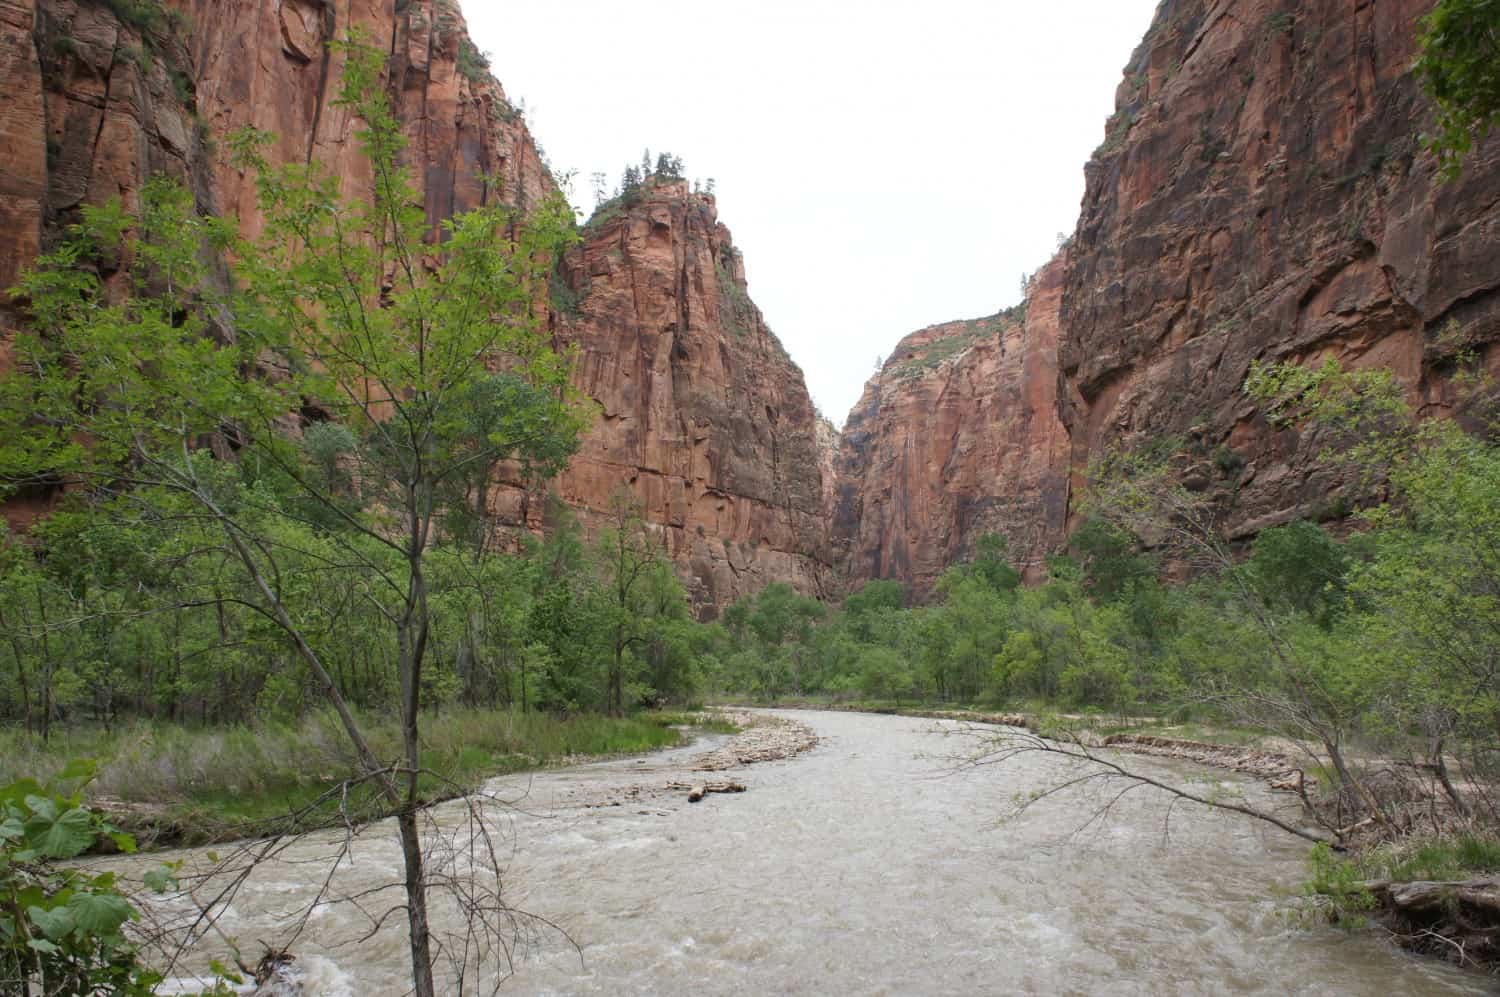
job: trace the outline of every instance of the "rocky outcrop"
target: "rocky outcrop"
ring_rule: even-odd
[[[577,350],[576,386],[598,406],[595,424],[568,470],[552,485],[566,504],[580,511],[585,526],[608,519],[610,495],[621,486],[629,488],[671,555],[684,569],[694,603],[704,615],[773,581],[787,582],[808,595],[830,592],[818,419],[801,374],[748,296],[743,260],[717,216],[713,195],[692,193],[684,180],[651,180],[631,201],[606,208],[585,228],[583,241],[565,261],[564,275],[577,307],[556,317],[559,339]]]
[[[202,211],[236,217],[246,235],[260,229],[252,179],[229,164],[227,136],[248,125],[275,136],[265,155],[273,163],[318,162],[340,179],[345,196],[360,198],[372,184],[349,113],[334,102],[343,56],[330,42],[355,31],[389,54],[390,93],[408,143],[405,153],[433,228],[454,213],[498,201],[524,210],[557,189],[534,140],[472,43],[455,0],[137,0],[0,0],[0,68],[8,97],[0,109],[5,168],[0,171],[0,287],[5,287],[86,206],[120,196],[129,206],[149,176],[164,173],[189,185]],[[678,564],[703,614],[770,581],[786,581],[811,594],[828,587],[816,421],[802,378],[747,296],[743,267],[709,197],[690,194],[682,184],[658,185],[637,205],[591,227],[565,269],[575,300],[551,318],[559,341],[579,348],[576,382],[600,411],[574,466],[553,486],[593,527],[620,485],[630,491]],[[510,488],[497,511],[516,526],[541,529],[541,502],[524,489]],[[45,510],[50,495],[38,492],[6,505],[6,517],[21,523]],[[18,318],[0,298],[0,326],[12,327]]]
[[[0,234],[0,286],[9,287],[39,251],[44,203],[48,181],[48,146],[40,61],[31,33],[35,13],[33,0],[0,0],[0,75],[6,99],[0,102],[0,148],[5,149],[5,167],[0,172]],[[0,309],[9,308],[9,299],[0,300]]]
[[[871,578],[894,578],[909,584],[919,597],[927,593],[945,567],[970,555],[977,537],[990,532],[1007,536],[1012,557],[1034,576],[1041,570],[1044,556],[1062,539],[1067,512],[1069,443],[1058,412],[1056,357],[1063,262],[1059,259],[1032,279],[1027,306],[984,319],[933,326],[905,338],[870,383],[844,427],[837,469],[837,498],[831,532],[852,585]]]
[[[1338,472],[1320,459],[1323,444],[1271,426],[1242,389],[1252,361],[1339,359],[1348,365],[1390,367],[1427,415],[1454,412],[1453,356],[1469,348],[1500,370],[1500,136],[1483,145],[1455,184],[1440,184],[1419,139],[1432,114],[1412,72],[1418,18],[1433,0],[1165,0],[1126,70],[1104,141],[1089,164],[1081,219],[1068,248],[1034,282],[1019,364],[998,346],[1018,333],[992,330],[931,363],[927,343],[960,343],[963,326],[926,329],[905,341],[850,416],[841,453],[835,540],[845,545],[851,581],[892,576],[922,588],[985,531],[1005,532],[1017,559],[1032,567],[1078,517],[1066,481],[1109,450],[1174,436],[1188,451],[1187,481],[1216,501],[1236,538],[1299,516],[1326,518],[1343,513]]]
[[[415,0],[397,5],[371,0],[201,0],[167,6],[153,0],[32,0],[0,20],[13,66],[35,63],[9,92],[42,100],[43,114],[20,121],[28,144],[42,143],[47,155],[30,231],[56,231],[79,206],[122,196],[128,204],[148,176],[164,172],[191,185],[203,210],[237,217],[248,234],[258,229],[252,179],[230,165],[222,140],[247,125],[275,136],[266,156],[274,163],[318,162],[343,179],[345,194],[356,197],[372,184],[347,110],[333,106],[343,55],[328,43],[354,30],[390,53],[393,98],[409,143],[408,154],[434,225],[453,213],[498,199],[523,206],[556,188],[528,132],[469,40],[459,9],[451,0]],[[6,248],[9,255],[30,259],[27,247]]]
[[[266,158],[277,164],[318,161],[340,177],[347,196],[357,197],[371,185],[350,117],[332,101],[343,55],[327,43],[354,30],[391,53],[392,95],[409,143],[407,155],[424,193],[433,226],[451,213],[498,199],[522,207],[556,188],[524,124],[481,63],[452,0],[413,0],[398,5],[361,0],[204,0],[193,3],[147,0],[0,0],[0,68],[8,95],[0,111],[5,168],[0,169],[0,288],[4,288],[87,207],[118,197],[131,207],[148,178],[162,173],[187,185],[204,213],[236,216],[247,235],[259,230],[252,180],[229,164],[227,137],[249,125],[275,136]],[[46,512],[55,494],[40,487],[7,502],[3,514],[15,526]],[[0,365],[5,364],[5,334],[21,317],[0,294]]]
[[[1252,362],[1337,357],[1350,366],[1389,367],[1429,415],[1451,410],[1451,357],[1458,347],[1477,347],[1495,365],[1500,318],[1500,142],[1487,142],[1454,185],[1439,184],[1419,138],[1431,115],[1411,68],[1416,48],[1415,20],[1432,7],[1431,0],[1167,0],[1126,72],[1105,142],[1087,168],[1087,190],[1062,293],[1060,360],[1067,387],[1063,415],[1071,434],[1075,468],[1110,448],[1168,435],[1183,438],[1199,462],[1189,477],[1219,500],[1230,532],[1241,537],[1300,515],[1330,516],[1339,511],[1337,473],[1319,460],[1320,444],[1272,428],[1241,389]]]

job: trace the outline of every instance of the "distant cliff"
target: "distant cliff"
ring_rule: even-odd
[[[976,538],[991,531],[1006,534],[1013,557],[1036,573],[1062,533],[1067,515],[1069,442],[1058,412],[1057,339],[1062,266],[1054,263],[1031,280],[1028,306],[984,319],[935,326],[906,337],[872,380],[845,424],[837,466],[837,500],[831,527],[834,547],[844,555],[851,583],[872,578],[898,578],[925,592],[948,565],[971,555]]]
[[[1298,516],[1336,515],[1338,478],[1293,431],[1275,431],[1241,390],[1251,362],[1337,357],[1349,365],[1391,367],[1427,415],[1449,412],[1452,355],[1459,347],[1476,348],[1494,370],[1500,362],[1500,139],[1483,145],[1456,184],[1440,185],[1418,139],[1432,114],[1412,71],[1416,21],[1432,0],[1166,0],[1126,69],[1103,143],[1086,168],[1087,190],[1072,243],[1033,282],[1024,334],[993,329],[940,361],[913,370],[905,355],[963,325],[923,331],[905,341],[851,414],[840,457],[839,506],[832,533],[845,552],[851,581],[892,576],[925,589],[940,568],[970,549],[979,532],[1007,533],[1015,557],[1030,565],[1063,542],[1078,505],[1067,483],[1105,451],[1168,436],[1183,439],[1193,462],[1186,480],[1218,503],[1231,534],[1240,537]],[[1002,343],[1013,340],[1029,359],[1004,363]]]

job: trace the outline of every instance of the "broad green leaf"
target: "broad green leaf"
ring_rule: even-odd
[[[58,941],[63,939],[73,932],[76,926],[73,913],[67,906],[50,910],[35,906],[27,908],[27,915],[31,922],[39,928],[49,940]]]
[[[128,920],[134,916],[135,910],[124,897],[114,893],[79,893],[70,898],[66,907],[76,924],[79,931],[92,935],[100,936],[113,934]]]
[[[56,801],[48,797],[37,795],[27,795],[24,800],[24,804],[34,815],[51,821],[56,820],[59,809]]]
[[[97,762],[91,759],[72,759],[57,777],[61,781],[90,781],[96,776],[98,768]]]
[[[145,886],[158,894],[168,892],[176,889],[178,884],[172,866],[165,865],[159,868],[146,872],[143,878]]]
[[[0,789],[0,802],[16,807],[22,806],[28,797],[39,795],[46,791],[35,780],[27,778],[11,783]]]
[[[39,809],[34,817],[26,822],[25,831],[29,844],[45,858],[56,859],[72,858],[80,854],[93,843],[95,837],[91,815],[78,807],[59,812],[53,804],[45,810]],[[52,801],[40,801],[50,805]]]

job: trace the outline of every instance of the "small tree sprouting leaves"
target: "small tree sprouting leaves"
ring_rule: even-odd
[[[1437,133],[1427,138],[1429,147],[1438,157],[1444,179],[1456,179],[1475,142],[1484,138],[1500,118],[1500,5],[1490,0],[1441,0],[1423,20],[1417,68],[1426,89],[1437,105]]]

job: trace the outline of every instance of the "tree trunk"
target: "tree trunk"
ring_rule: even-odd
[[[414,997],[436,997],[432,968],[432,961],[422,848],[416,812],[406,808],[398,818],[404,867],[413,980]]]
[[[406,776],[403,805],[399,820],[403,857],[414,993],[417,997],[435,997],[423,857],[416,813],[419,804],[420,756],[419,730],[422,671],[429,635],[430,620],[423,563],[427,530],[418,489],[413,488],[409,506],[407,561],[409,574],[406,604],[397,627],[398,669],[401,683],[403,735]]]
[[[607,692],[607,712],[614,717],[622,714],[623,690],[622,686],[623,664],[623,651],[624,647],[622,629],[617,625],[612,668],[609,677]]]
[[[1391,831],[1390,820],[1378,802],[1360,780],[1358,780],[1348,768],[1341,750],[1332,738],[1324,738],[1324,745],[1343,785],[1353,790],[1367,808],[1370,816],[1384,831]]]
[[[40,616],[43,659],[42,687],[41,734],[44,743],[49,743],[52,708],[52,684],[51,680],[54,668],[54,660],[51,653],[48,631],[49,626],[44,598],[38,585],[35,589],[35,596]]]
[[[1432,767],[1450,800],[1459,814],[1466,820],[1471,820],[1473,816],[1472,810],[1451,780],[1444,757],[1445,738],[1438,737],[1434,743]]]
[[[18,680],[25,726],[28,736],[34,732],[33,711],[30,695],[28,675],[19,635],[12,630],[10,642],[17,666]],[[5,620],[3,613],[0,613],[0,627],[10,631],[9,623]]]

